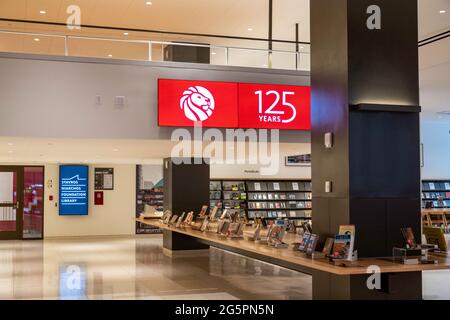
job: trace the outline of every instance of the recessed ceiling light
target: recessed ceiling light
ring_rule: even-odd
[[[48,13],[44,10],[40,10],[39,13],[41,14],[45,14]]]
[[[150,5],[154,4],[150,1],[146,1],[146,3],[145,4],[150,6]]]
[[[39,42],[41,40],[39,38],[35,38],[33,39],[35,42]]]
[[[111,58],[114,56],[112,54],[108,54],[108,57]]]
[[[446,10],[440,10],[441,15],[442,14],[446,13]]]
[[[123,35],[128,36],[130,34],[128,32],[124,32]]]
[[[251,32],[252,30],[253,32],[253,28],[249,27],[247,30]]]
[[[112,150],[115,152],[118,152],[120,150],[116,148]]]
[[[216,52],[212,52],[212,55],[216,55]]]

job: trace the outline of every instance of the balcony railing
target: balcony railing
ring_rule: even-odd
[[[0,30],[0,52],[11,52],[41,54],[80,57],[88,57],[142,61],[172,61],[165,53],[166,49],[171,46],[198,48],[208,48],[209,64],[216,65],[248,67],[310,71],[310,53],[282,50],[271,50],[256,48],[235,47],[188,43],[146,40],[141,40],[65,35]]]

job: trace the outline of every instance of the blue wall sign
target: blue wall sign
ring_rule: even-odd
[[[60,165],[59,192],[59,215],[88,215],[88,201],[89,179],[89,170],[88,166],[78,165]]]

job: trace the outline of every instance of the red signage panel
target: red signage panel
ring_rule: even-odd
[[[224,128],[238,128],[238,84],[229,82],[220,82],[160,79],[158,82],[158,120],[159,126],[193,127],[195,122],[201,122],[203,127]]]
[[[239,128],[260,128],[271,129],[294,130],[311,130],[310,109],[310,87],[302,86],[270,85],[264,84],[245,84],[239,83]]]
[[[311,130],[310,113],[310,86],[296,86],[261,84],[246,84],[242,83],[160,79],[158,86],[158,120],[159,126],[191,127],[197,122],[201,122],[203,127],[222,128],[243,128],[297,130]]]

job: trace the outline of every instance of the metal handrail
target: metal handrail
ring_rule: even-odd
[[[270,61],[273,53],[285,53],[295,55],[296,62],[297,60],[298,62],[302,54],[309,54],[309,52],[303,51],[276,50],[270,49],[254,48],[216,45],[180,42],[164,41],[129,39],[122,39],[91,36],[64,35],[52,33],[33,32],[21,31],[0,30],[0,33],[34,36],[64,38],[64,52],[65,56],[70,56],[69,45],[69,40],[72,39],[88,40],[103,41],[109,41],[129,43],[136,43],[147,44],[149,52],[148,57],[148,61],[153,61],[152,46],[155,45],[172,45],[194,47],[201,47],[213,49],[224,49],[226,57],[226,65],[229,65],[229,50],[239,50],[265,52],[268,54],[269,68],[271,65]]]

